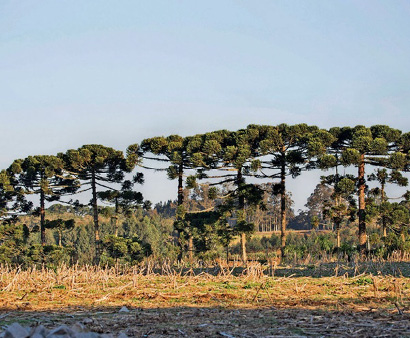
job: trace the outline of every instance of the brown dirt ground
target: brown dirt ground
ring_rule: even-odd
[[[89,330],[100,333],[115,333],[124,332],[130,337],[164,337],[169,336],[192,337],[285,337],[289,336],[366,337],[401,337],[410,336],[409,312],[400,315],[395,311],[334,311],[310,310],[301,308],[285,309],[271,307],[267,308],[262,307],[249,309],[243,308],[173,307],[171,308],[131,308],[129,313],[119,313],[118,308],[82,309],[68,309],[56,311],[16,311],[2,312],[0,316],[2,320],[17,321],[26,325],[37,325],[42,324],[50,328],[63,324],[73,324],[81,321]]]
[[[361,275],[354,277],[271,277],[260,275],[243,276],[225,275],[184,275],[170,271],[167,275],[147,275],[132,273],[120,273],[114,270],[72,269],[61,270],[17,271],[2,270],[0,274],[0,327],[17,321],[27,326],[42,324],[49,328],[64,324],[84,323],[89,330],[101,333],[124,333],[131,337],[161,337],[170,336],[193,337],[286,337],[290,336],[339,337],[410,337],[410,277]],[[118,311],[124,305],[131,311],[124,313]]]

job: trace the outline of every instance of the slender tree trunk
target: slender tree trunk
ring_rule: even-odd
[[[246,220],[245,213],[245,197],[243,194],[242,190],[243,184],[242,167],[238,169],[237,178],[238,196],[239,194],[238,201],[238,208],[240,216],[237,220],[238,221],[244,221]],[[242,231],[241,236],[241,253],[243,265],[247,263],[246,239],[246,233]]]
[[[286,237],[286,184],[286,180],[285,171],[286,169],[285,164],[285,160],[284,158],[282,163],[281,170],[281,183],[280,181],[281,187],[281,239],[281,256],[285,258]]]
[[[194,249],[193,236],[190,234],[188,238],[188,252],[189,262],[192,263],[193,263],[194,255]]]
[[[92,191],[92,203],[93,213],[94,225],[95,239],[96,251],[95,264],[98,265],[99,263],[101,252],[101,247],[99,229],[98,210],[97,199],[96,184],[95,171],[93,168],[92,173],[91,181]]]
[[[58,244],[61,248],[62,246],[62,232],[59,228],[58,230]]]
[[[361,154],[360,161],[358,169],[358,188],[359,206],[359,210],[358,214],[359,218],[359,247],[361,252],[364,252],[366,249],[367,238],[366,231],[366,224],[365,215],[366,217],[365,208],[365,169],[364,154]]]
[[[118,237],[118,221],[117,223],[119,211],[118,199],[116,196],[115,201],[115,215],[113,221],[114,229],[114,233],[115,237]]]
[[[382,237],[384,240],[387,236],[387,233],[386,218],[385,216],[382,216]]]
[[[336,247],[338,253],[340,249],[340,234],[341,220],[340,222],[341,217],[338,217],[338,221],[334,222],[337,238],[337,243]],[[338,209],[342,202],[342,197],[341,195],[337,195],[335,199],[336,201],[336,207],[337,205]],[[337,165],[336,168],[336,178],[337,176],[336,186],[339,181],[337,171]],[[340,214],[340,211],[338,211],[338,216],[342,216]]]
[[[384,240],[387,236],[386,216],[384,214],[382,217],[382,237]],[[385,194],[385,184],[382,183],[381,186],[381,200],[382,204],[386,201]]]
[[[338,222],[337,221],[335,225],[337,238],[337,242],[336,246],[338,252],[339,251],[341,246],[340,237],[340,223]]]
[[[183,188],[183,166],[181,163],[178,168],[178,206],[182,205],[184,201]]]
[[[43,190],[41,188],[40,191],[40,226],[41,238],[41,242],[42,246],[45,246],[46,244],[45,222],[45,195]]]
[[[241,248],[242,260],[243,264],[246,264],[247,262],[247,258],[246,241],[246,235],[243,231],[241,234]]]
[[[184,201],[183,188],[183,164],[181,163],[178,168],[178,194],[177,205],[178,207],[182,206]],[[180,261],[182,260],[183,252],[183,247],[181,241],[181,233],[179,229],[177,229],[177,234],[176,232],[177,239],[177,243],[179,247],[179,251],[177,259]],[[178,221],[182,220],[180,216],[178,216]]]

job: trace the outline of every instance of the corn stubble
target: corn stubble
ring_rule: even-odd
[[[409,310],[410,278],[401,276],[361,273],[351,276],[347,274],[322,277],[300,276],[295,273],[279,278],[269,265],[265,267],[258,263],[251,263],[239,273],[233,268],[220,263],[212,269],[201,271],[191,268],[175,268],[165,264],[160,269],[148,266],[129,268],[103,268],[91,266],[60,267],[56,269],[32,269],[24,270],[0,266],[0,319],[11,315],[15,318],[33,318],[39,315],[60,313],[60,319],[67,321],[67,314],[75,319],[92,316],[94,325],[111,325],[111,330],[121,329],[123,325],[134,330],[132,334],[144,334],[144,323],[151,322],[153,331],[163,329],[163,321],[167,322],[167,330],[181,331],[191,336],[211,335],[220,332],[234,336],[247,325],[246,330],[266,335],[307,335],[328,333],[334,335],[376,333],[390,328],[391,333],[410,334],[406,325],[410,317]],[[125,305],[131,312],[118,322],[118,309]],[[230,332],[222,330],[222,326],[230,328]],[[162,316],[164,320],[156,320]]]

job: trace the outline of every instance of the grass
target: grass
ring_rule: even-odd
[[[303,266],[278,266],[273,277],[263,273],[268,267],[250,263],[247,269],[233,269],[220,266],[214,269],[192,271],[187,269],[162,269],[163,273],[147,273],[147,269],[141,268],[124,269],[116,268],[105,269],[94,267],[60,267],[56,269],[36,269],[24,270],[0,267],[0,327],[16,321],[28,326],[41,324],[51,328],[59,324],[71,324],[87,320],[87,329],[101,333],[115,333],[124,332],[131,336],[178,336],[183,335],[192,337],[217,336],[264,336],[268,335],[289,336],[382,336],[387,332],[393,336],[410,336],[408,324],[410,317],[410,280],[408,276],[378,273],[380,265],[374,271],[368,263],[356,264],[355,269],[347,265],[343,267],[349,272],[336,276],[333,265],[325,264],[304,270]],[[382,271],[398,271],[397,267],[385,265]],[[118,313],[119,309],[125,305],[130,309],[130,313]]]
[[[94,267],[61,267],[55,270],[41,269],[22,270],[0,267],[0,308],[4,310],[46,310],[81,307],[93,308],[102,306],[115,307],[127,306],[143,308],[185,306],[240,308],[269,307],[322,309],[326,310],[340,308],[358,311],[376,309],[393,309],[396,302],[405,309],[409,307],[410,283],[409,277],[363,273],[355,277],[349,275],[317,277],[314,270],[310,276],[297,273],[298,267],[285,267],[284,270],[294,272],[287,276],[273,277],[254,272],[259,268],[255,265],[253,270],[249,268],[239,275],[223,272],[216,274],[202,272],[198,274],[184,273],[182,269],[172,270],[167,274],[163,275],[153,273],[145,274],[144,270],[132,269],[121,271],[117,268],[105,269]]]

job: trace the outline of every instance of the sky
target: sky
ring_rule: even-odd
[[[186,136],[219,129],[237,130],[251,124],[308,123],[322,127],[385,124],[410,132],[410,2],[398,0],[312,0],[197,1],[179,0],[122,1],[84,0],[0,0],[0,140],[3,145],[0,154],[0,168],[7,168],[14,159],[39,154],[53,154],[86,144],[97,143],[125,151],[127,146],[148,137],[175,134]],[[175,182],[167,181],[162,173],[146,173],[146,183],[141,189],[145,196],[155,202],[175,198]],[[308,173],[290,184],[298,210],[317,184],[317,174]]]

